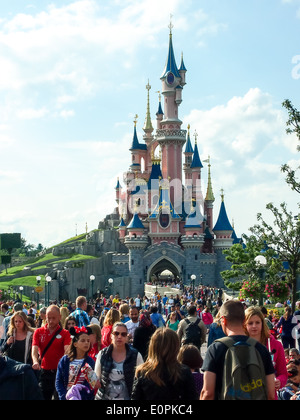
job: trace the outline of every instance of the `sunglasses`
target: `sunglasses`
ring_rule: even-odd
[[[129,334],[126,332],[120,332],[116,331],[112,333],[114,334],[112,335],[115,335],[117,338],[120,334],[122,337],[125,337]]]

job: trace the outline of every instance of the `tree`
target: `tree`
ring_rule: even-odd
[[[289,118],[286,124],[288,128],[286,130],[287,134],[295,134],[300,142],[300,113],[293,105],[290,100],[285,100],[282,105],[287,109]],[[295,170],[291,168],[287,163],[281,166],[281,171],[286,174],[286,180],[287,184],[291,187],[291,189],[299,193],[300,193],[300,183],[297,179],[297,175],[296,173],[299,167]],[[297,146],[298,151],[300,151],[300,145]]]
[[[274,216],[274,221],[272,225],[267,224],[260,213],[256,216],[259,223],[249,229],[255,237],[260,241],[264,241],[267,243],[268,247],[272,249],[277,257],[277,260],[281,263],[285,262],[288,263],[287,278],[291,286],[292,296],[292,310],[295,311],[295,307],[297,290],[297,275],[299,271],[300,263],[300,220],[295,218],[292,213],[288,211],[286,203],[280,203],[280,209],[276,208],[271,202],[265,207],[272,212]]]
[[[254,235],[248,236],[243,234],[243,238],[246,242],[246,246],[239,244],[234,245],[229,249],[224,251],[227,260],[232,264],[230,270],[223,271],[221,274],[224,280],[225,286],[231,289],[240,291],[240,297],[245,299],[247,297],[254,299],[260,299],[264,293],[271,297],[276,301],[287,298],[288,292],[285,281],[283,282],[279,273],[283,275],[284,268],[274,249],[268,246],[264,237],[258,237]],[[255,262],[255,257],[261,254],[265,256],[267,264],[263,271]]]

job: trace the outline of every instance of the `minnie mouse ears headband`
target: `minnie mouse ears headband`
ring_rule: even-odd
[[[84,327],[84,326],[80,328],[76,326],[75,327],[71,327],[69,331],[71,336],[72,336],[77,339],[83,334],[91,335],[92,333],[92,329],[88,327]]]

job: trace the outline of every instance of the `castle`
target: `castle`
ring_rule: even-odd
[[[130,282],[126,288],[131,296],[144,294],[144,283],[159,278],[160,274],[166,270],[172,273],[174,278],[181,280],[186,284],[190,284],[192,275],[196,276],[195,284],[202,284],[222,287],[223,283],[220,273],[230,267],[222,252],[239,241],[226,213],[223,191],[219,214],[215,224],[213,220],[213,210],[215,199],[212,185],[210,157],[202,162],[207,164],[207,183],[204,189],[202,177],[203,166],[200,156],[196,132],[194,146],[192,144],[189,125],[184,131],[179,115],[179,107],[182,102],[187,70],[182,57],[180,67],[177,67],[173,48],[172,25],[170,25],[169,48],[165,67],[161,76],[162,89],[159,93],[159,102],[156,117],[156,131],[153,127],[150,110],[150,83],[147,84],[147,109],[144,127],[143,141],[139,141],[137,133],[137,115],[134,122],[133,142],[130,148],[131,158],[131,165],[123,177],[123,182],[118,180],[116,188],[117,213],[120,221],[118,228],[119,239],[125,252],[112,254],[113,270],[116,276]]]

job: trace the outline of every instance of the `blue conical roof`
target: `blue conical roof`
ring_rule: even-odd
[[[158,184],[152,185],[154,183],[151,181],[155,180],[159,181],[159,178],[162,178],[161,166],[160,165],[158,162],[153,162],[152,165],[152,169],[148,182],[148,189],[151,190],[152,188],[157,189]]]
[[[168,73],[171,72],[173,73],[175,77],[180,78],[181,78],[177,67],[175,58],[174,53],[172,39],[172,33],[170,33],[169,46],[168,56],[167,59],[166,63],[165,68],[161,77],[161,79],[162,79],[167,76]]]
[[[229,221],[225,207],[224,201],[222,201],[218,219],[214,228],[213,231],[233,231],[233,229]]]
[[[192,162],[191,167],[192,168],[202,168],[203,166],[200,159],[197,143],[196,143]]]
[[[135,213],[128,227],[128,229],[145,229],[145,228],[140,219],[137,213]]]
[[[122,227],[126,227],[126,225],[122,216],[121,221],[118,227],[121,228]]]
[[[134,128],[134,132],[132,145],[130,149],[130,151],[137,150],[147,150],[147,146],[148,145],[139,143],[139,139],[138,141],[136,126]]]
[[[190,134],[188,133],[186,145],[185,152],[183,153],[188,154],[193,154],[194,152],[191,142],[190,138]]]

